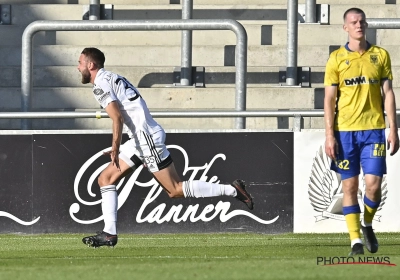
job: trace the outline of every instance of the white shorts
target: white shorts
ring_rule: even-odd
[[[170,165],[172,163],[172,159],[169,152],[164,144],[166,136],[165,132],[161,130],[150,135],[143,131],[139,132],[130,139],[120,146],[120,153],[119,158],[129,165],[132,168],[136,168],[142,164],[147,167],[149,171],[153,173],[163,169]]]

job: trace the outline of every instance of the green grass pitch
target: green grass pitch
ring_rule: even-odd
[[[350,248],[348,234],[279,234],[275,235],[247,233],[232,234],[230,234],[121,234],[116,248],[101,247],[96,249],[87,247],[80,241],[84,234],[56,234],[34,235],[0,234],[0,280],[34,279],[38,280],[53,279],[93,279],[97,280],[146,279],[263,279],[363,279],[400,279],[400,233],[376,233],[381,246],[377,254],[370,254],[367,250],[361,261],[357,258],[354,262],[346,258]],[[329,260],[333,260],[333,265],[325,265],[322,260],[329,264]],[[341,257],[341,264],[337,264]]]

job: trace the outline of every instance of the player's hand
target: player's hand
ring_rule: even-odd
[[[113,166],[117,166],[115,167],[120,171],[121,171],[119,163],[119,151],[117,150],[112,150],[104,152],[103,151],[103,155],[107,155],[111,157],[111,162]]]
[[[397,130],[393,132],[389,132],[387,140],[387,150],[390,150],[390,155],[393,156],[399,149],[399,137],[397,131]]]
[[[326,137],[325,146],[325,152],[329,158],[333,159],[331,160],[336,160],[336,156],[338,153],[338,144],[334,136],[332,135],[330,135]]]

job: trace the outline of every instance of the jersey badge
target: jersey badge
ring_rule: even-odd
[[[370,62],[373,64],[377,64],[378,62],[378,56],[376,55],[370,55]]]

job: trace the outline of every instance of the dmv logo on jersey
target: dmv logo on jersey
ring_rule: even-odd
[[[348,86],[351,85],[368,84],[367,83],[366,77],[362,76],[358,77],[356,77],[348,79],[346,79],[344,80],[346,85]]]
[[[376,79],[372,79],[366,80],[368,79],[364,76],[359,76],[361,77],[355,77],[347,79],[344,80],[346,85],[349,86],[364,84],[378,84],[379,82],[380,81]]]

